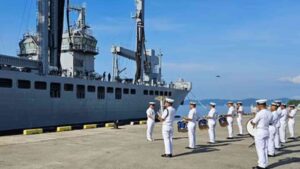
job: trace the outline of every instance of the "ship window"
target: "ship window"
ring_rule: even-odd
[[[124,94],[129,94],[129,89],[128,88],[124,88],[123,91]]]
[[[97,96],[98,99],[105,99],[105,87],[98,87],[98,91]]]
[[[51,83],[50,86],[50,97],[53,98],[60,98],[60,93],[61,87],[60,83]]]
[[[155,95],[158,96],[159,95],[159,91],[155,91]]]
[[[149,91],[148,90],[144,90],[144,95],[148,95],[149,93]]]
[[[160,96],[163,96],[164,92],[163,94],[163,91],[160,91]]]
[[[164,96],[168,96],[168,92],[166,90],[164,93]]]
[[[12,88],[12,79],[10,79],[0,78],[0,87],[5,88]]]
[[[149,91],[150,96],[151,95],[154,95],[154,91],[150,90],[152,91]]]
[[[112,87],[108,87],[107,89],[107,93],[113,93],[113,91],[114,91]]]
[[[135,95],[136,94],[136,90],[135,89],[131,89],[131,94]]]
[[[172,92],[169,92],[168,95],[171,96],[172,96]]]
[[[64,90],[67,91],[73,91],[74,86],[72,85],[74,84],[64,84]]]
[[[35,84],[35,89],[42,90],[46,90],[47,88],[47,83],[46,82],[36,81]]]
[[[88,86],[88,92],[95,92],[96,88],[95,90],[95,86]]]
[[[77,94],[77,98],[81,99],[85,98],[85,86],[83,85],[77,85],[77,91],[76,96]]]
[[[116,88],[115,91],[115,99],[120,100],[122,99],[122,89],[120,88]]]
[[[25,89],[30,89],[31,86],[30,81],[26,80],[18,80],[18,88]]]

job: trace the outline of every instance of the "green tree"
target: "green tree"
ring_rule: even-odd
[[[298,105],[300,104],[300,100],[289,100],[288,103],[288,105],[292,105],[292,104],[297,106]]]

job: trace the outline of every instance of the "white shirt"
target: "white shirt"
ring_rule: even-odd
[[[279,123],[280,116],[278,115],[277,111],[273,111],[275,112],[272,112],[272,123],[271,121],[272,125],[273,126],[277,126],[277,123]]]
[[[148,118],[148,120],[154,120],[155,119],[155,112],[154,109],[150,108],[147,109],[146,114],[147,114],[147,118]],[[149,115],[151,118],[149,118]],[[152,118],[152,119],[151,118]]]
[[[175,118],[176,110],[172,107],[171,106],[169,107],[163,111],[162,116],[163,119],[166,119],[163,121],[163,125],[172,127],[173,125],[174,120]]]
[[[217,109],[213,108],[208,112],[208,117],[214,118],[213,119],[214,121],[215,118],[216,110]]]
[[[190,110],[188,114],[188,118],[192,120],[188,122],[191,122],[196,123],[197,117],[197,113],[196,108],[194,108]]]
[[[252,121],[252,122],[256,124],[256,128],[259,129],[268,130],[270,122],[272,121],[272,115],[270,111],[266,109],[264,109],[262,110],[257,113]]]
[[[280,123],[282,124],[286,123],[287,117],[288,114],[287,109],[282,109],[281,112]]]
[[[242,118],[242,114],[244,113],[243,106],[239,106],[238,111],[238,118]]]
[[[290,111],[289,116],[293,118],[288,118],[290,119],[294,119],[297,111],[297,109],[294,109]]]
[[[234,111],[234,107],[232,106],[230,107],[229,108],[227,114],[228,115],[233,115]]]

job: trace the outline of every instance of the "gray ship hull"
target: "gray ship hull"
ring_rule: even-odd
[[[16,130],[21,129],[43,127],[75,124],[79,124],[120,120],[141,119],[146,118],[145,112],[150,101],[154,101],[157,96],[157,92],[169,93],[167,95],[175,100],[174,107],[178,108],[181,103],[189,92],[187,89],[177,89],[171,88],[129,84],[91,80],[69,78],[53,76],[40,76],[32,73],[28,73],[13,71],[0,70],[0,78],[5,79],[9,79],[13,82],[11,87],[0,87],[0,131]],[[50,83],[55,83],[61,85],[59,98],[52,98],[50,95]],[[76,85],[82,85],[85,87],[84,92],[84,98],[78,98],[76,91]],[[99,99],[97,95],[97,88],[100,86],[105,88],[105,98]],[[19,88],[19,80],[25,80],[30,81],[30,88]],[[35,88],[35,82],[46,82],[47,88],[43,90],[39,90]],[[73,91],[64,91],[64,84],[70,84],[74,85]],[[115,88],[122,89],[121,98],[116,99]],[[135,90],[135,94],[125,94],[123,89]],[[87,90],[87,86],[95,86],[96,90],[93,92]],[[107,93],[107,87],[114,89],[113,93]],[[145,94],[145,90],[149,92]]]

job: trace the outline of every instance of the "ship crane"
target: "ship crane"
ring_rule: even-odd
[[[151,49],[147,50],[145,46],[145,27],[144,20],[145,12],[145,0],[136,0],[136,13],[133,17],[136,21],[136,49],[135,51],[119,46],[113,46],[111,50],[114,56],[113,69],[113,78],[119,78],[118,69],[118,59],[116,55],[124,57],[128,59],[136,62],[135,83],[158,84],[162,84],[161,75],[161,55],[157,56],[154,50]]]

